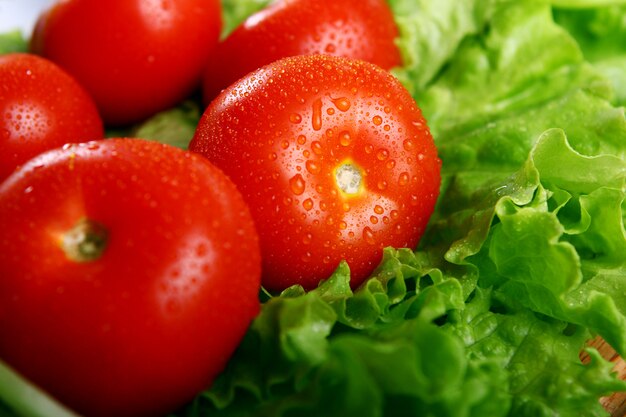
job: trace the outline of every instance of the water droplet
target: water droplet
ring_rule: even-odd
[[[284,150],[288,149],[289,145],[289,142],[287,140],[283,140],[280,145],[283,150]]]
[[[349,212],[351,208],[350,204],[348,202],[344,202],[342,205],[342,208],[344,212]]]
[[[397,220],[399,217],[399,212],[396,210],[392,210],[390,213],[390,215],[393,220]]]
[[[419,199],[417,195],[411,195],[410,198],[410,202],[412,206],[417,206],[419,202]]]
[[[374,216],[370,216],[370,222],[373,224],[377,224],[378,222],[378,217]]]
[[[389,151],[385,149],[379,149],[376,155],[378,159],[382,161],[387,159],[389,156]]]
[[[289,119],[291,123],[298,124],[302,121],[302,117],[299,115],[301,114],[293,113],[291,115],[290,113]]]
[[[408,184],[409,182],[409,174],[406,172],[402,172],[404,173],[401,173],[398,180],[398,184],[401,186],[404,186]]]
[[[379,215],[384,213],[384,208],[382,206],[378,205],[377,204],[374,208],[374,212]]]
[[[381,191],[386,189],[388,185],[388,183],[386,181],[382,180],[377,183],[377,186],[380,191],[381,189]]]
[[[350,101],[346,98],[344,97],[340,97],[342,98],[333,99],[332,101],[336,108],[341,111],[344,112],[348,111],[350,109],[351,105]]]
[[[364,149],[366,153],[366,154],[370,154],[372,153],[374,149],[373,145],[369,144],[367,144]]]
[[[306,142],[306,136],[302,135],[299,135],[297,138],[297,143],[300,145],[304,145]]]
[[[410,139],[407,139],[403,141],[403,146],[405,150],[409,151],[413,150],[413,149],[415,146],[414,142]]]
[[[321,99],[317,99],[313,104],[312,117],[312,125],[313,129],[317,131],[321,129],[322,127],[322,103]]]
[[[317,155],[321,155],[322,153],[322,146],[320,142],[319,141],[315,141],[311,143],[311,148],[313,152]]]
[[[318,174],[321,170],[321,166],[314,161],[310,160],[305,163],[305,165],[306,169],[312,174]]]
[[[335,114],[335,109],[331,107],[328,107],[326,111],[328,115],[332,115],[331,116]]]
[[[277,159],[277,154],[273,152],[269,154],[268,157],[269,160],[273,161]]]
[[[31,193],[33,190],[34,189],[33,186],[28,186],[28,187],[24,189],[24,193],[27,194]]]
[[[313,208],[314,204],[312,199],[309,198],[305,200],[304,199],[303,203],[302,203],[305,210],[309,211]]]
[[[389,169],[393,169],[394,168],[396,164],[395,160],[390,160],[386,163],[386,167]]]
[[[303,236],[302,243],[305,244],[310,244],[313,238],[313,235],[311,233],[307,233]]]
[[[342,131],[339,135],[339,140],[341,145],[344,146],[349,146],[351,143],[352,138],[351,137],[349,132],[347,131]]]
[[[377,126],[381,125],[383,121],[382,117],[381,117],[377,115],[373,117],[372,122]]]
[[[332,54],[336,52],[336,46],[333,44],[328,44],[325,48],[325,52],[329,54]]]
[[[289,180],[290,188],[292,192],[296,195],[300,195],[304,193],[305,187],[305,182],[301,175],[297,174]]]
[[[375,238],[374,232],[368,227],[366,226],[363,230],[362,234],[363,238],[368,244],[373,245],[376,243]]]
[[[344,230],[347,229],[347,223],[344,221],[340,221],[338,225],[340,230]]]

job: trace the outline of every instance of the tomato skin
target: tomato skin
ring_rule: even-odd
[[[159,111],[171,107],[190,94],[200,83],[201,76],[211,50],[217,43],[221,27],[221,6],[219,0],[111,0],[103,1],[81,0],[59,1],[40,16],[31,41],[31,49],[57,63],[78,79],[94,98],[107,125],[124,125],[140,121]]]
[[[155,142],[126,139],[113,139],[55,149],[32,160],[0,186],[0,358],[76,411],[91,416],[126,416],[163,415],[180,406],[209,384],[223,368],[259,309],[260,255],[258,240],[249,212],[236,188],[223,173],[199,156]],[[99,259],[81,262],[70,260],[61,248],[62,235],[86,217],[108,229],[108,243]]]
[[[263,286],[276,292],[296,283],[310,289],[330,275],[342,259],[347,260],[352,272],[351,285],[356,288],[380,262],[383,246],[415,248],[433,210],[439,191],[441,165],[431,135],[418,107],[403,86],[386,71],[366,62],[322,55],[311,55],[283,59],[254,72],[227,89],[205,110],[189,149],[200,153],[226,172],[239,188],[251,209],[261,241],[263,264]],[[337,169],[347,162],[359,167],[362,175],[361,190],[354,194],[346,194],[336,185]]]
[[[100,139],[104,136],[103,125],[94,102],[84,89],[77,81],[55,64],[43,58],[30,54],[15,53],[0,56],[0,149],[0,181],[6,178],[17,167],[43,151],[59,147],[68,142],[81,142]]]
[[[210,59],[213,64],[208,66],[204,76],[203,88],[204,100],[207,105],[223,89],[248,73],[272,62],[285,57],[306,54],[327,54],[359,59],[371,62],[385,69],[390,69],[401,64],[401,57],[395,42],[398,31],[392,14],[385,0],[280,0],[250,17],[230,34],[215,50]]]

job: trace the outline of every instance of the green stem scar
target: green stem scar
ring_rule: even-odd
[[[106,248],[108,240],[108,232],[105,227],[98,223],[88,219],[84,218],[77,222],[75,226],[65,233],[62,238],[61,245],[64,252],[67,258],[73,261],[80,262],[87,262],[96,260],[100,258]]]

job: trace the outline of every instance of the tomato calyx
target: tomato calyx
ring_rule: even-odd
[[[108,239],[108,231],[102,224],[86,218],[82,218],[70,229],[62,235],[61,246],[65,254],[68,259],[77,262],[87,262],[94,261],[100,258],[107,247]]]
[[[350,161],[345,161],[338,165],[334,172],[334,177],[336,185],[343,194],[347,196],[354,196],[360,194],[363,189],[363,170],[357,165]]]

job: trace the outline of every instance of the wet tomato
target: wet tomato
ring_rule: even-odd
[[[190,400],[221,371],[259,309],[260,252],[252,218],[240,194],[224,174],[198,155],[154,142],[126,139],[111,139],[54,149],[34,158],[0,185],[0,358],[78,413],[91,416],[128,416],[163,415]]]
[[[41,152],[58,147],[69,142],[81,142],[100,139],[104,136],[102,120],[92,99],[77,81],[58,66],[46,59],[34,55],[17,53],[0,56],[0,150],[0,181],[7,177],[15,168]]]
[[[362,59],[387,69],[401,64],[400,54],[395,42],[398,32],[393,15],[385,0],[280,0],[251,16],[223,41],[215,50],[210,59],[213,64],[208,67],[204,77],[204,98],[206,105],[224,88],[248,73],[281,58],[304,54],[327,54]]]
[[[140,121],[161,110],[167,109],[186,97],[200,84],[201,76],[210,53],[217,43],[221,27],[221,6],[219,0],[111,0],[103,1],[81,0],[58,1],[47,11],[40,16],[31,40],[31,50],[48,58],[58,64],[79,80],[94,98],[107,125],[122,125]]]
[[[263,258],[263,285],[272,290],[280,290],[295,283],[310,289],[330,275],[342,259],[346,259],[352,271],[351,284],[355,286],[362,282],[381,260],[383,246],[415,248],[432,212],[439,192],[440,164],[434,143],[422,114],[405,88],[389,73],[370,63],[332,56],[310,55],[283,59],[252,73],[226,90],[205,110],[189,149],[203,155],[225,171],[236,184],[250,207],[260,236]]]

